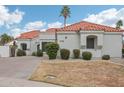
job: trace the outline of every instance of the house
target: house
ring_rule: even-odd
[[[21,34],[21,36],[17,38],[19,48],[20,48],[26,51],[28,55],[31,55],[31,53],[38,50],[39,49],[43,49],[41,50],[45,51],[45,45],[49,42],[53,42],[57,41],[60,46],[60,49],[65,48],[70,50],[71,52],[71,56],[73,55],[72,51],[74,50],[72,49],[79,49],[82,51],[88,51],[92,53],[93,55],[93,57],[100,57],[103,55],[107,54],[111,56],[112,57],[121,57],[122,55],[122,38],[123,30],[118,29],[111,27],[98,24],[82,21],[65,27],[59,28],[52,28],[48,29],[44,32],[37,31],[33,31]]]

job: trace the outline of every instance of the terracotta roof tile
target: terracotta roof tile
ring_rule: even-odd
[[[21,34],[17,39],[31,39],[37,37],[40,33],[40,31],[38,30],[33,30],[35,31],[26,32]]]
[[[59,31],[81,31],[79,30],[88,31],[99,31],[112,32],[120,32],[124,31],[124,30],[117,29],[112,27],[98,24],[84,21],[82,21],[77,23],[64,27],[63,27],[59,29],[56,30]],[[55,29],[54,28],[54,30],[55,30]],[[50,31],[50,30],[49,29],[49,31]]]
[[[50,28],[46,30],[46,32],[51,33],[55,33],[55,31],[57,31],[61,28]]]
[[[76,23],[65,27],[59,28],[51,28],[47,29],[45,33],[47,32],[50,33],[55,33],[55,31],[63,31],[61,32],[65,31],[63,32],[68,31],[81,31],[79,30],[88,31],[98,31],[113,32],[122,32],[123,31],[124,33],[124,30],[117,29],[112,27],[102,25],[89,22],[83,21]],[[32,31],[23,33],[16,39],[31,39],[37,37],[41,32],[38,30],[34,30]]]

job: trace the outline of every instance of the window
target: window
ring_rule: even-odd
[[[25,43],[21,43],[21,46],[22,50],[27,50],[27,44]]]
[[[97,45],[97,37],[95,36],[88,36],[87,39],[87,49],[95,49]]]
[[[87,38],[87,48],[90,49],[94,49],[94,38]]]

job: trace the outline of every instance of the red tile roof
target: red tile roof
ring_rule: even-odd
[[[40,34],[40,31],[38,30],[33,30],[35,31],[26,32],[21,34],[17,39],[32,39],[36,37]]]
[[[79,30],[88,31],[98,31],[113,32],[122,32],[123,31],[124,33],[124,30],[117,29],[109,26],[106,26],[102,25],[89,22],[82,21],[65,27],[59,28],[50,28],[46,30],[46,32],[51,33],[55,33],[55,31],[59,32],[57,31],[63,31],[61,32],[65,31],[63,32],[68,31],[81,31]],[[35,30],[33,31],[32,31],[24,33],[21,34],[20,37],[16,38],[19,39],[31,39],[37,37],[41,32],[39,30]]]
[[[57,28],[54,28],[50,30],[49,28],[49,32],[54,30],[55,32],[55,30],[60,31],[81,31],[79,30],[88,31],[99,31],[112,32],[120,32],[124,31],[124,30],[117,29],[113,27],[107,26],[102,25],[94,23],[83,21],[77,23],[64,27],[57,29],[59,28],[55,29]]]
[[[50,32],[55,33],[55,31],[57,31],[61,28],[50,28],[45,31],[50,33],[52,33]]]

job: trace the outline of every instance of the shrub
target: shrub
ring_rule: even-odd
[[[17,56],[26,56],[26,52],[24,50],[18,49],[17,52]]]
[[[82,51],[82,56],[84,60],[91,60],[92,56],[92,53],[87,51],[83,52]]]
[[[124,47],[122,50],[122,54],[124,54]]]
[[[33,51],[32,56],[37,56],[37,54],[38,53],[34,52]]]
[[[110,59],[110,55],[103,55],[102,58],[102,60],[109,60]]]
[[[61,49],[60,51],[60,55],[62,59],[68,60],[70,55],[70,51],[67,49]]]
[[[48,43],[46,46],[46,52],[49,57],[49,59],[56,59],[57,53],[59,49],[59,45],[56,43]]]
[[[74,58],[79,58],[80,56],[80,50],[79,49],[75,49],[73,50]]]
[[[41,57],[43,56],[43,54],[42,50],[38,50],[36,54],[36,56]]]

